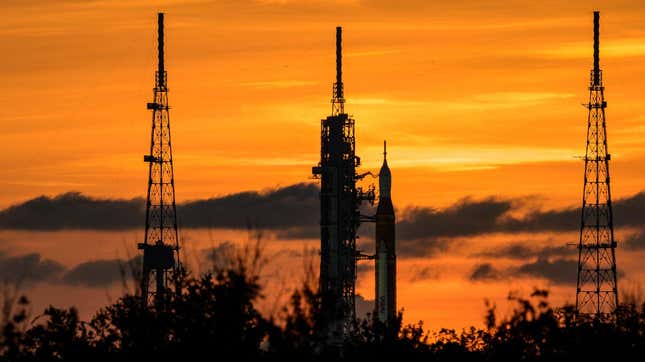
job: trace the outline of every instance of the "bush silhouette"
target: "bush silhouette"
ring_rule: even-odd
[[[247,272],[242,264],[196,277],[181,275],[182,293],[166,295],[163,310],[141,308],[141,299],[135,295],[125,295],[115,303],[102,309],[88,322],[81,321],[76,310],[50,307],[35,318],[29,318],[29,301],[21,297],[11,312],[3,319],[0,340],[0,361],[96,361],[165,360],[172,358],[183,360],[227,359],[269,361],[301,361],[385,359],[412,361],[564,361],[605,358],[619,361],[645,355],[645,305],[638,306],[634,304],[621,306],[617,324],[595,323],[591,321],[575,321],[573,308],[569,306],[555,309],[548,305],[548,291],[536,289],[528,299],[512,294],[508,297],[515,305],[513,312],[504,318],[498,316],[494,305],[489,305],[485,317],[485,328],[471,328],[460,331],[441,329],[432,335],[426,332],[422,322],[403,326],[401,312],[393,326],[387,326],[371,318],[357,321],[343,346],[326,346],[324,337],[319,334],[320,298],[316,290],[306,284],[294,292],[278,318],[266,319],[255,307],[261,296],[262,289],[257,276]]]

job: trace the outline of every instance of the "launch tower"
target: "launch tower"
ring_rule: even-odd
[[[364,192],[356,183],[363,176],[357,174],[356,170],[360,165],[360,158],[355,155],[355,122],[344,110],[345,103],[342,76],[341,27],[336,27],[336,81],[333,86],[332,109],[331,115],[321,121],[321,149],[320,162],[312,169],[313,175],[321,180],[320,200],[321,252],[319,289],[321,294],[322,322],[322,333],[327,336],[328,343],[340,343],[345,338],[355,318],[355,297],[356,263],[358,256],[356,249],[357,230],[361,221],[359,206],[365,200],[374,202],[374,189]]]

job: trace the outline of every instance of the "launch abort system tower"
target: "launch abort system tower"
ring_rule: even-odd
[[[355,155],[355,145],[354,120],[345,112],[342,76],[341,42],[342,28],[336,27],[336,81],[333,86],[332,114],[321,121],[321,156],[319,164],[312,169],[313,175],[321,180],[320,202],[321,218],[321,252],[319,285],[321,296],[323,325],[322,332],[331,343],[342,342],[355,318],[355,290],[357,253],[356,248],[357,229],[360,223],[359,207],[362,201],[367,200],[373,202],[374,196],[373,190],[366,192],[356,186],[356,182],[362,177],[355,172],[360,163],[360,158]]]
[[[618,303],[614,231],[610,188],[609,165],[610,156],[607,147],[605,112],[607,104],[604,98],[604,89],[602,75],[599,65],[599,11],[594,13],[594,66],[591,72],[589,91],[587,140],[586,145],[584,181],[580,235],[578,248],[579,252],[576,303],[576,313],[605,322],[615,320]]]
[[[168,98],[167,77],[164,64],[164,13],[158,13],[158,68],[155,75],[154,102],[147,104],[147,108],[152,111],[152,123],[150,153],[144,156],[144,160],[149,166],[149,177],[147,193],[145,236],[144,242],[138,245],[139,249],[143,250],[143,270],[141,284],[142,299],[144,306],[148,306],[153,301],[158,309],[163,308],[163,302],[169,287],[169,280],[179,269],[179,245],[175,198],[173,163],[171,140]]]
[[[376,223],[375,234],[376,249],[375,262],[375,315],[378,320],[388,325],[392,325],[396,317],[396,273],[395,230],[395,214],[391,197],[392,175],[387,163],[387,153],[386,144],[384,140],[384,159],[383,164],[379,173],[379,194],[378,205],[375,219]]]

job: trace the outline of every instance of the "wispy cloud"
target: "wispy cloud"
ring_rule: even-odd
[[[258,89],[275,89],[288,88],[303,87],[317,84],[316,82],[304,80],[270,80],[268,81],[263,81],[243,82],[239,84],[244,87],[248,87]]]
[[[600,51],[602,57],[620,58],[621,57],[636,57],[645,56],[645,38],[629,38],[630,39],[603,40]],[[579,42],[562,44],[554,47],[536,50],[535,54],[552,58],[572,59],[585,58],[591,58],[592,46],[590,41],[586,42]]]
[[[503,165],[512,165],[525,163],[546,162],[575,162],[576,149],[558,148],[554,147],[522,146],[465,145],[458,149],[450,146],[441,144],[436,146],[404,146],[392,145],[390,151],[392,155],[396,155],[396,161],[397,167],[428,167],[440,171],[456,171],[493,169]],[[377,154],[382,151],[378,146],[365,148],[364,154]],[[365,163],[366,167],[379,168],[381,160],[375,160]]]
[[[195,154],[189,153],[182,155],[182,162],[194,166],[216,167],[221,166],[274,166],[278,167],[291,166],[310,166],[315,163],[318,155],[314,153],[301,155],[290,157],[277,157],[257,155],[258,156],[231,155],[223,156],[219,155],[215,156],[208,154]]]
[[[537,92],[507,91],[505,92],[496,92],[477,94],[464,98],[458,99],[438,100],[427,100],[399,99],[384,97],[363,97],[349,98],[348,103],[359,105],[375,105],[392,106],[413,107],[417,106],[437,110],[461,111],[510,109],[534,106],[557,101],[574,98],[575,94],[571,93],[553,92]]]
[[[400,49],[372,49],[374,50],[353,51],[349,51],[344,54],[345,57],[365,57],[378,56],[394,54],[398,54],[402,52]]]

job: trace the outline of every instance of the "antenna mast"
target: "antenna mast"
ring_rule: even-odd
[[[344,105],[345,101],[344,96],[344,87],[342,79],[342,29],[340,26],[336,28],[336,81],[333,85],[332,112],[332,117],[340,114],[344,114]]]
[[[613,218],[610,187],[609,164],[611,157],[608,151],[607,144],[605,111],[607,104],[604,98],[604,89],[601,71],[599,65],[599,11],[594,11],[594,67],[591,73],[589,91],[587,140],[586,145],[584,182],[580,232],[576,303],[576,311],[578,315],[588,317],[597,321],[615,321],[618,304],[616,261],[615,255],[616,243],[614,237]]]
[[[152,301],[157,310],[163,310],[168,295],[169,279],[175,276],[180,269],[179,256],[179,244],[175,197],[173,161],[171,142],[167,81],[167,75],[164,64],[164,13],[158,13],[158,68],[155,75],[154,102],[147,104],[147,109],[152,110],[152,123],[150,153],[144,156],[144,162],[149,163],[149,177],[147,194],[145,236],[143,243],[138,244],[138,248],[143,251],[143,268],[141,288],[143,306],[148,307]],[[175,285],[176,292],[180,291],[179,286]]]

